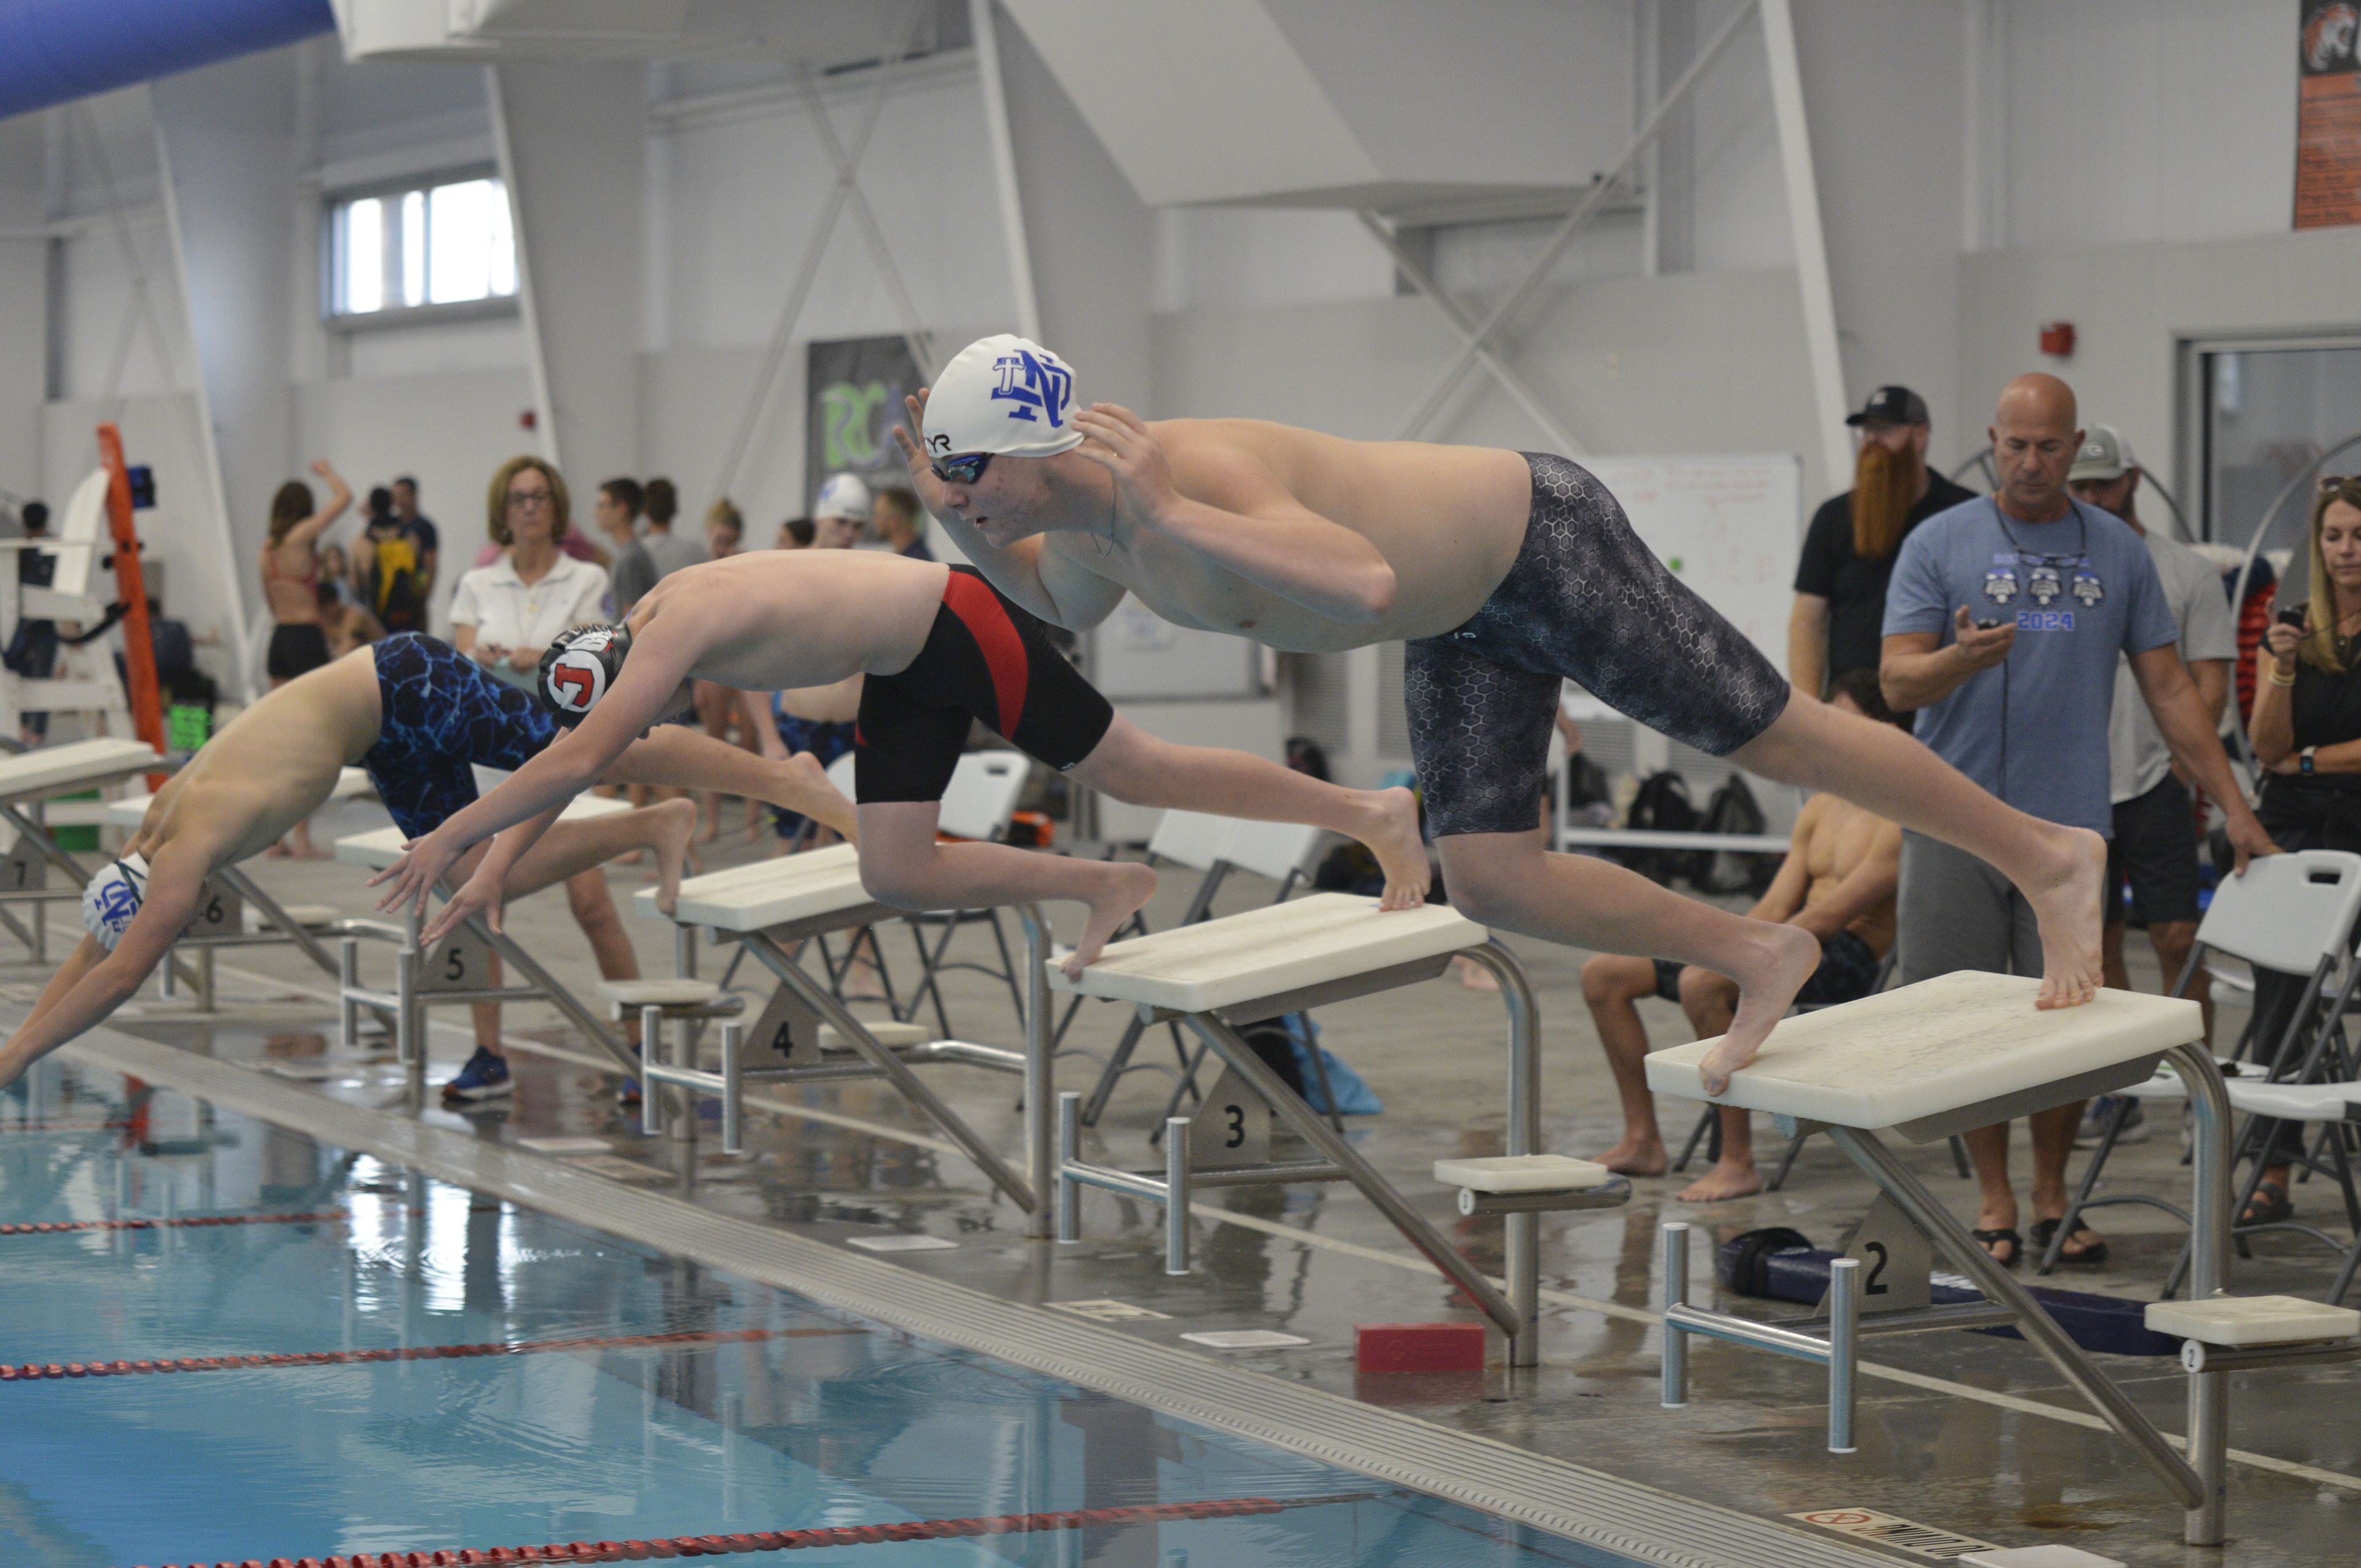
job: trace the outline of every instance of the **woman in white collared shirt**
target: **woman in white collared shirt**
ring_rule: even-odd
[[[489,532],[508,553],[499,563],[468,570],[456,585],[450,614],[453,646],[509,684],[534,691],[540,658],[555,637],[572,627],[604,621],[609,576],[603,567],[566,555],[558,546],[570,523],[568,492],[555,467],[537,456],[518,456],[497,470],[488,492]],[[603,979],[638,979],[635,951],[616,911],[602,868],[570,878],[566,884],[571,912],[589,941]],[[509,1091],[505,1065],[477,1061],[445,1089],[446,1098],[479,1098]],[[477,1007],[478,1056],[500,1057],[497,1007]],[[626,1024],[636,1043],[635,1019]]]
[[[568,492],[554,467],[536,456],[511,458],[496,472],[488,497],[489,534],[508,551],[500,561],[467,571],[458,581],[450,610],[453,645],[508,684],[533,689],[540,659],[551,641],[568,628],[603,621],[609,580],[604,568],[565,554],[558,544],[569,530]]]

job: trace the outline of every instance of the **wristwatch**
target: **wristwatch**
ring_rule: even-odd
[[[2307,746],[2300,751],[2299,773],[2304,776],[2312,776],[2315,771],[2315,759],[2316,746]]]

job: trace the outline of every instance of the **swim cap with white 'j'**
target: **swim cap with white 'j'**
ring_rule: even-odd
[[[948,363],[931,387],[924,411],[926,455],[931,460],[972,454],[1039,457],[1068,452],[1084,440],[1071,420],[1077,407],[1074,372],[1061,358],[1026,338],[1004,333],[972,342]]]

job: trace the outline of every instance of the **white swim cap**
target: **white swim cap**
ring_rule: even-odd
[[[866,522],[872,516],[872,497],[868,487],[858,476],[851,473],[840,473],[830,477],[820,488],[814,508],[814,519],[838,518]]]
[[[142,906],[149,868],[143,856],[132,854],[112,862],[88,882],[80,905],[85,929],[108,951],[112,951]]]
[[[1034,457],[1054,455],[1078,446],[1084,438],[1070,419],[1076,407],[1074,372],[1061,358],[1027,339],[1005,334],[982,338],[965,347],[947,364],[930,389],[925,410],[925,444],[929,460],[978,453]]]

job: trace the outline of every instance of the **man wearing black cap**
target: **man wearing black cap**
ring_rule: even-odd
[[[1880,386],[1847,422],[1859,433],[1855,488],[1825,502],[1813,516],[1799,561],[1789,634],[1789,676],[1798,688],[1817,696],[1850,669],[1879,667],[1886,587],[1901,541],[1921,521],[1971,498],[1971,493],[1926,466],[1929,419],[1924,400],[1905,386]]]

